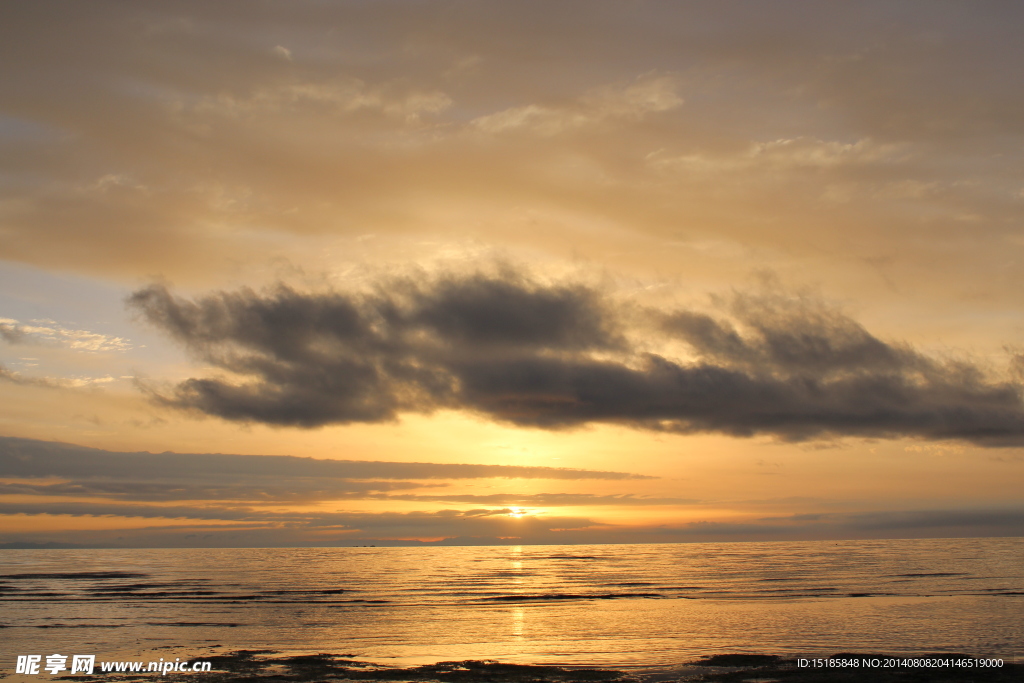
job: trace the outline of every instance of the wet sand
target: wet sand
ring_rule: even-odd
[[[699,681],[729,683],[853,683],[859,682],[888,683],[918,683],[1019,682],[1024,680],[1024,665],[1006,661],[999,668],[869,666],[815,667],[808,662],[762,654],[721,654],[695,661],[670,671],[662,669],[659,673],[513,664],[484,660],[472,660],[403,668],[389,667],[351,659],[355,655],[325,653],[284,657],[274,651],[242,650],[208,657],[213,669],[210,673],[166,674],[160,680],[220,683],[300,683],[318,681],[378,681],[438,683],[663,683]],[[66,677],[78,681],[154,681],[154,674],[115,674]],[[884,661],[893,657],[881,654],[842,653],[832,656],[833,660]],[[921,655],[916,659],[974,659],[968,655],[943,653]]]

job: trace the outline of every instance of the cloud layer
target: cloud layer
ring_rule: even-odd
[[[213,543],[304,544],[345,543],[354,538],[465,537],[494,540],[525,535],[557,536],[557,532],[594,526],[590,519],[556,512],[560,507],[677,505],[694,502],[675,498],[653,498],[624,494],[604,495],[585,493],[514,493],[524,479],[568,482],[582,480],[628,481],[651,478],[627,473],[561,468],[489,465],[323,460],[285,456],[114,452],[60,443],[0,436],[0,514],[55,517],[108,517],[106,527],[132,539],[128,545],[196,544],[178,537],[180,528],[205,534]],[[458,480],[507,480],[503,493],[471,494],[446,491]],[[158,526],[137,537],[130,519],[152,519]],[[31,536],[7,528],[0,539],[23,540]],[[67,534],[58,530],[46,536],[67,542]],[[370,507],[388,511],[366,511],[358,503],[371,500]],[[81,538],[105,538],[106,532],[92,532]],[[398,511],[418,503],[429,509]]]
[[[120,337],[113,337],[90,331],[66,328],[51,320],[36,320],[27,325],[13,319],[0,318],[0,340],[13,344],[31,344],[57,346],[74,350],[99,352],[124,351],[131,348],[131,343]]]
[[[352,239],[369,233],[521,245],[543,252],[633,263],[681,273],[757,263],[767,252],[830,279],[838,271],[874,288],[886,283],[943,308],[998,306],[1013,310],[1024,270],[1014,265],[1020,239],[1024,97],[1016,86],[1023,49],[1015,33],[1023,11],[1013,3],[990,3],[982,13],[966,2],[871,2],[774,3],[769,7],[712,2],[622,4],[612,1],[549,3],[456,2],[450,5],[297,1],[260,4],[182,0],[172,6],[93,2],[87,10],[42,0],[10,10],[0,31],[0,107],[0,224],[5,232],[0,258],[135,280],[156,272],[192,283],[283,255],[303,263],[336,238]],[[709,261],[703,249],[710,241],[726,246]]]
[[[114,452],[68,444],[0,436],[0,478],[71,478],[77,480],[123,480],[153,482],[203,481],[217,486],[244,481],[261,480],[265,482],[306,481],[321,487],[325,482],[354,481],[372,480],[513,478],[522,479],[578,480],[584,479],[617,480],[648,478],[627,473],[564,468],[526,466],[332,460],[282,456],[257,456],[228,454],[150,453]],[[377,491],[386,484],[376,481]]]
[[[187,379],[166,392],[152,391],[158,402],[232,420],[310,427],[328,424],[392,420],[404,413],[427,413],[441,408],[465,410],[519,426],[557,429],[602,422],[677,432],[715,432],[738,436],[769,434],[790,440],[837,436],[912,437],[967,440],[988,446],[1024,443],[1024,410],[1018,385],[992,376],[968,361],[935,359],[906,345],[880,340],[851,318],[812,298],[769,289],[719,300],[717,312],[628,307],[598,288],[577,284],[537,282],[517,271],[497,274],[446,275],[422,280],[383,280],[366,293],[302,292],[281,285],[274,290],[218,292],[193,300],[178,298],[160,284],[136,291],[129,306],[223,374]]]

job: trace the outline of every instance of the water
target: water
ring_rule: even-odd
[[[92,652],[110,658],[165,651],[195,658],[205,652],[241,649],[345,653],[370,661],[405,665],[469,659],[496,659],[509,662],[622,667],[674,666],[706,654],[749,651],[802,657],[848,651],[914,654],[942,651],[1015,659],[1024,651],[1024,539],[946,539],[938,540],[557,546],[278,549],[8,550],[0,552],[0,590],[5,653]]]

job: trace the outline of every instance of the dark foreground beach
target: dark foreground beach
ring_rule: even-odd
[[[513,664],[487,660],[470,660],[404,668],[389,667],[350,659],[354,655],[324,653],[295,656],[283,656],[268,650],[243,650],[209,657],[213,669],[208,673],[194,674],[170,673],[159,678],[167,681],[244,682],[370,681],[461,683],[667,683],[689,681],[744,683],[806,683],[831,682],[918,683],[1019,682],[1024,680],[1024,665],[1008,661],[976,659],[968,655],[943,653],[910,658],[874,654],[842,653],[823,660],[792,659],[760,654],[724,654],[708,657],[671,670],[652,671],[575,668]],[[75,681],[153,681],[153,674],[113,674],[72,677]]]

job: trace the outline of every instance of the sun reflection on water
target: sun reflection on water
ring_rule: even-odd
[[[512,626],[512,635],[515,641],[519,642],[524,640],[525,609],[520,606],[511,608]]]

